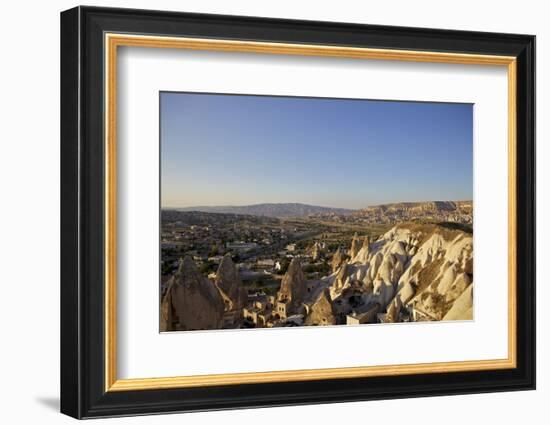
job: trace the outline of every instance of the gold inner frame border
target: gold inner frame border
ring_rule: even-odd
[[[105,391],[126,391],[266,383],[368,377],[492,370],[515,368],[517,364],[516,337],[517,234],[516,223],[516,142],[517,138],[516,119],[516,95],[517,77],[515,56],[505,56],[368,48],[248,41],[244,41],[106,33],[104,37],[105,55],[105,117],[104,145],[105,149],[105,272],[104,276],[105,302],[104,332],[105,340],[105,366],[104,373]],[[116,193],[117,135],[117,51],[120,46],[181,49],[331,57],[418,62],[503,66],[507,67],[508,79],[508,358],[502,359],[390,365],[259,372],[184,376],[117,379],[116,273],[117,259],[116,225],[117,197]]]

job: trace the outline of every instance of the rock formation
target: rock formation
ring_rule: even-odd
[[[225,305],[225,312],[234,312],[238,315],[242,314],[242,309],[245,305],[247,300],[247,294],[244,288],[238,272],[231,258],[230,254],[226,254],[223,258],[218,268],[214,282],[221,295]]]
[[[400,310],[401,310],[402,304],[399,298],[397,296],[389,305],[387,309],[385,322],[388,323],[393,323],[398,322]]]
[[[402,285],[402,286],[398,288],[398,291],[395,298],[397,299],[398,298],[402,304],[406,304],[408,301],[412,299],[415,294],[415,290],[411,282],[407,282]]]
[[[384,309],[388,305],[395,295],[394,286],[391,282],[386,281],[382,280],[375,280],[373,284],[373,294],[377,296],[377,300]]]
[[[460,223],[472,223],[472,215],[473,205],[472,201],[431,201],[427,202],[408,202],[378,205],[368,207],[353,213],[355,215],[361,217],[364,222],[371,223],[385,223],[383,224],[397,223],[422,219],[432,220],[440,222],[447,221],[452,221]]]
[[[356,233],[352,240],[349,259],[339,247],[331,258],[332,273],[306,282],[299,258],[293,258],[283,278],[276,297],[261,294],[249,300],[234,263],[229,255],[223,256],[213,282],[202,275],[190,257],[180,260],[179,268],[167,284],[161,304],[161,331],[180,330],[234,328],[244,326],[242,315],[245,310],[251,317],[257,314],[261,319],[254,323],[269,326],[331,325],[342,323],[355,324],[381,322],[448,320],[472,320],[473,313],[473,237],[466,227],[449,224],[429,224],[421,222],[398,224],[373,242],[366,236],[360,241]],[[312,259],[320,257],[321,245],[316,241],[311,247]],[[422,206],[430,211],[431,206]]]
[[[390,239],[401,242],[403,246],[399,248],[400,254],[394,251],[402,259],[407,259],[408,265],[399,278],[398,285],[401,301],[412,306],[421,314],[427,313],[426,319],[433,320],[452,320],[453,315],[447,314],[472,282],[473,239],[472,235],[460,230],[450,229],[435,225],[420,225],[397,226],[386,236]],[[415,296],[410,297],[413,291]]]
[[[342,264],[335,277],[331,289],[331,295],[335,298],[350,281],[350,273],[351,269],[346,260]]]
[[[377,303],[387,314],[386,321],[400,320],[400,311],[406,310],[419,320],[454,320],[456,316],[462,319],[472,314],[468,312],[470,307],[462,296],[473,284],[473,239],[471,234],[455,226],[444,226],[433,224],[408,224],[396,225],[373,244],[366,237],[362,247],[345,267],[340,267],[332,278],[330,289],[331,299],[337,299],[352,282],[362,282],[360,288],[366,303]],[[357,237],[351,247],[357,247]],[[458,306],[466,305],[465,309]]]
[[[470,285],[456,300],[450,310],[446,314],[443,318],[443,320],[473,320],[473,285]]]
[[[289,303],[289,311],[294,312],[298,311],[302,304],[307,294],[307,288],[306,281],[301,268],[301,264],[299,259],[295,257],[292,260],[285,275],[282,280],[281,286],[277,297],[278,301]]]
[[[317,261],[320,259],[322,251],[321,248],[320,244],[317,242],[315,242],[312,248],[311,254],[312,258],[312,261],[316,262]]]
[[[337,271],[343,263],[345,261],[345,257],[340,248],[339,246],[336,251],[333,255],[331,262],[331,266],[332,270],[333,273]]]
[[[360,242],[357,233],[355,233],[352,239],[350,251],[350,255],[351,259],[354,259],[357,255],[360,249]]]
[[[161,304],[161,331],[184,330],[218,329],[222,327],[224,304],[222,297],[214,284],[200,273],[192,259],[187,255],[180,262],[179,268],[170,280]]]
[[[352,257],[352,262],[357,263],[365,264],[368,260],[370,251],[370,241],[368,236],[365,236],[363,241],[363,245],[362,246],[358,252],[355,257]]]
[[[471,281],[467,273],[458,274],[456,278],[447,290],[444,292],[441,287],[441,283],[438,287],[438,291],[444,295],[447,302],[453,301],[457,299],[466,289],[470,285]]]
[[[311,305],[310,311],[305,321],[305,325],[333,325],[337,324],[337,319],[328,288],[325,288],[320,294],[312,306]]]

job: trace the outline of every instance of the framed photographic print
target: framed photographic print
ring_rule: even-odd
[[[78,7],[61,13],[61,190],[62,194],[61,369],[61,412],[79,418],[533,389],[535,385],[535,233],[534,36],[121,9]]]

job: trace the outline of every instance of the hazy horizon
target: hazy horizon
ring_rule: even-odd
[[[381,204],[401,202],[452,201],[473,200],[473,106],[469,104],[432,103],[239,95],[226,95],[162,92],[160,96],[161,108],[161,207],[165,208],[294,203],[336,208],[358,209]]]
[[[298,204],[305,205],[328,208],[356,210],[371,207],[375,207],[381,205],[404,203],[414,203],[437,202],[473,202],[473,199],[450,199],[446,200],[438,199],[432,200],[404,201],[396,201],[374,204],[370,204],[357,208],[351,208],[334,206],[306,204],[302,202],[257,202],[250,204],[222,204],[214,205],[215,204],[204,205],[200,204],[171,206],[172,205],[163,205],[162,208],[169,209],[174,209],[185,208],[185,209],[197,207],[239,207],[272,204],[276,205],[291,204]]]

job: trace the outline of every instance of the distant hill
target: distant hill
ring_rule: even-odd
[[[286,217],[301,217],[320,214],[351,214],[354,210],[338,208],[334,208],[296,203],[263,203],[261,204],[239,206],[198,206],[182,208],[177,208],[176,211],[196,211],[212,213],[237,214],[283,218]]]
[[[357,212],[359,215],[373,213],[401,213],[410,212],[415,213],[438,212],[450,211],[471,212],[473,207],[472,201],[428,201],[424,202],[406,202],[386,204],[371,206],[358,211]]]
[[[390,224],[414,220],[425,220],[439,222],[451,222],[467,224],[472,224],[473,214],[473,201],[427,201],[425,202],[407,202],[387,204],[368,207],[354,212],[353,215],[368,223],[385,224]]]

